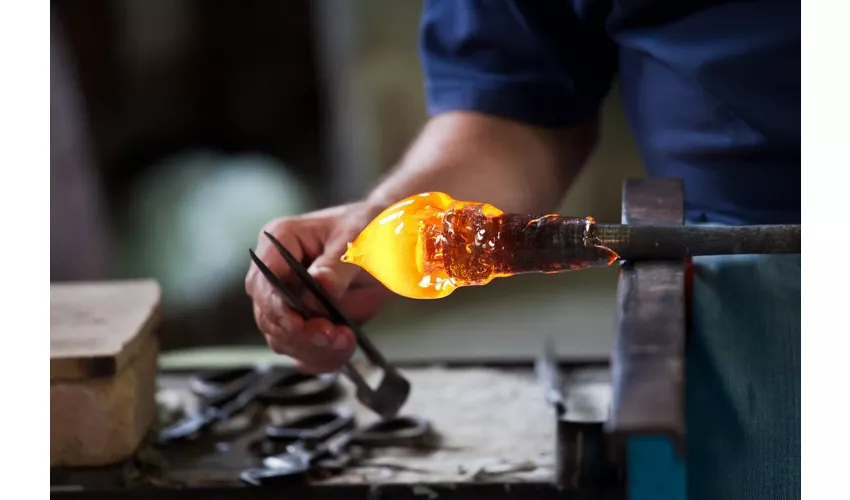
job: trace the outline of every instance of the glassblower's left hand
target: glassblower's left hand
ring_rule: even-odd
[[[302,370],[309,372],[327,372],[339,369],[352,355],[356,347],[353,331],[345,325],[335,325],[328,318],[327,312],[309,290],[305,289],[297,278],[263,233],[268,231],[289,250],[295,258],[308,265],[308,271],[333,298],[338,301],[344,312],[354,321],[361,324],[372,318],[392,293],[357,266],[339,262],[349,242],[354,240],[360,232],[384,207],[361,203],[353,203],[293,217],[286,217],[269,222],[260,233],[255,254],[294,291],[300,290],[301,299],[312,314],[306,321],[284,302],[283,298],[265,278],[252,262],[245,280],[246,293],[252,298],[255,319],[269,346],[274,352],[294,357]]]

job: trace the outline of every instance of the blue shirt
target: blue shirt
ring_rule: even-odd
[[[685,184],[686,216],[689,220],[733,224],[800,223],[800,1],[770,0],[739,1],[673,0],[426,0],[421,25],[421,48],[429,112],[435,114],[455,110],[471,110],[546,127],[570,127],[590,120],[597,112],[615,77],[619,80],[626,112],[649,176],[682,178]]]

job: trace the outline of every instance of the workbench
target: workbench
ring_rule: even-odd
[[[426,452],[397,449],[386,450],[371,462],[390,465],[393,469],[371,468],[357,469],[323,480],[279,489],[248,487],[239,480],[241,470],[257,465],[257,458],[248,451],[248,443],[264,425],[301,410],[297,407],[260,409],[230,429],[217,429],[216,434],[162,449],[147,444],[135,460],[112,468],[91,470],[54,470],[51,477],[53,497],[71,499],[146,497],[155,493],[158,498],[262,498],[285,495],[290,498],[506,498],[598,498],[598,492],[573,491],[555,485],[556,421],[544,398],[544,391],[529,364],[509,363],[487,366],[457,362],[444,364],[415,363],[399,367],[416,389],[402,412],[430,419],[437,438],[434,449]],[[610,405],[611,387],[607,365],[581,365],[564,367],[567,405],[589,415],[601,424]],[[159,405],[190,407],[195,401],[188,388],[189,373],[161,373],[158,382]],[[349,382],[342,380],[348,390],[343,404],[356,411],[359,422],[367,423],[377,418],[355,400]],[[616,484],[610,484],[612,497],[619,497]]]

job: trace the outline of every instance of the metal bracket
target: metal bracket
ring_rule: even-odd
[[[606,428],[616,442],[621,443],[634,436],[661,435],[670,437],[680,457],[684,452],[684,376],[686,324],[686,261],[625,261],[621,266],[618,281],[617,329],[611,358],[612,396],[612,410]],[[622,204],[622,223],[633,225],[684,225],[683,186],[681,181],[670,179],[634,179],[624,182]]]

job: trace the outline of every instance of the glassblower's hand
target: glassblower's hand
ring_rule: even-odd
[[[263,234],[268,232],[281,242],[297,259],[309,266],[308,271],[340,305],[344,311],[354,322],[361,323],[370,320],[392,293],[357,266],[340,262],[349,242],[354,240],[360,232],[382,209],[363,203],[354,203],[310,213],[301,216],[280,218],[269,222],[260,233],[255,254],[294,291],[299,291],[303,302],[312,314],[306,321],[288,305],[252,262],[247,274],[245,284],[247,293],[252,299],[255,319],[270,348],[277,353],[288,355],[296,359],[301,369],[310,372],[327,372],[339,369],[353,354],[356,344],[352,330],[346,326],[333,324],[328,318],[327,312],[309,290],[305,289],[286,263]]]

